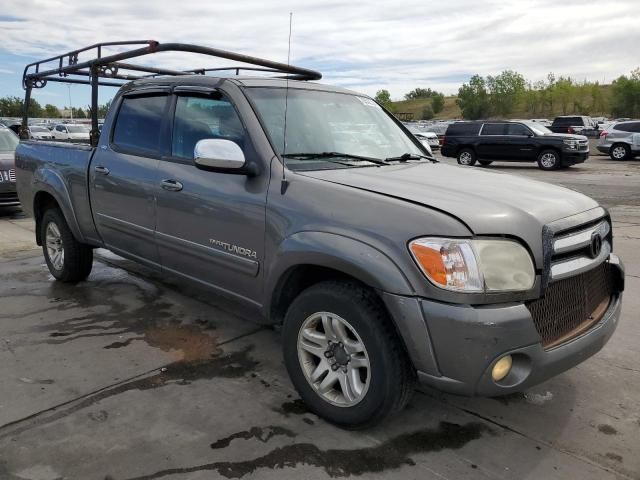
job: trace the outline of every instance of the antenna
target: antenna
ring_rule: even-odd
[[[288,103],[289,81],[289,74],[286,77],[285,106],[284,115],[283,138],[282,170],[281,190],[281,194],[285,193],[288,186],[288,182],[286,178],[286,169],[285,165],[286,159],[287,135],[287,119]],[[291,43],[292,29],[292,11],[290,11],[289,26],[288,48],[287,63],[288,67],[290,64]]]

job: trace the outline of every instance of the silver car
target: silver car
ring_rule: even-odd
[[[600,134],[599,142],[597,148],[600,152],[608,154],[614,160],[625,160],[640,155],[640,121],[626,121],[617,123],[611,125]]]

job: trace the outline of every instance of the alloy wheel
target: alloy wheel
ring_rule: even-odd
[[[371,368],[368,354],[365,346],[355,329],[344,318],[329,312],[318,312],[309,316],[303,323],[299,331],[297,344],[298,358],[303,372],[306,379],[318,395],[331,404],[342,407],[352,407],[364,398],[368,390],[371,376]]]
[[[546,153],[542,155],[541,160],[541,164],[546,168],[552,168],[556,165],[557,161],[556,155],[552,153]]]
[[[51,222],[47,225],[45,236],[45,240],[48,256],[53,267],[57,270],[62,270],[64,266],[64,248],[60,231],[58,227],[55,223]]]

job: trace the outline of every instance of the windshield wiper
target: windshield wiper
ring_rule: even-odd
[[[343,158],[360,161],[367,161],[375,164],[382,165],[388,164],[385,160],[378,159],[378,158],[355,155],[346,153],[336,152],[320,152],[316,153],[289,153],[283,154],[283,157],[288,158],[320,159]]]
[[[385,162],[389,162],[396,161],[405,162],[411,160],[418,160],[425,159],[429,160],[434,163],[438,163],[438,160],[432,157],[426,155],[411,153],[405,153],[401,155],[394,157],[389,157],[385,159]]]

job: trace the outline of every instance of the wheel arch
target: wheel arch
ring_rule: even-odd
[[[38,245],[41,245],[40,223],[45,210],[53,206],[60,209],[75,238],[81,242],[84,240],[77,221],[66,185],[59,175],[54,172],[40,170],[36,178],[37,182],[36,192],[33,197],[33,202],[32,206],[34,218],[36,223],[36,241]]]

